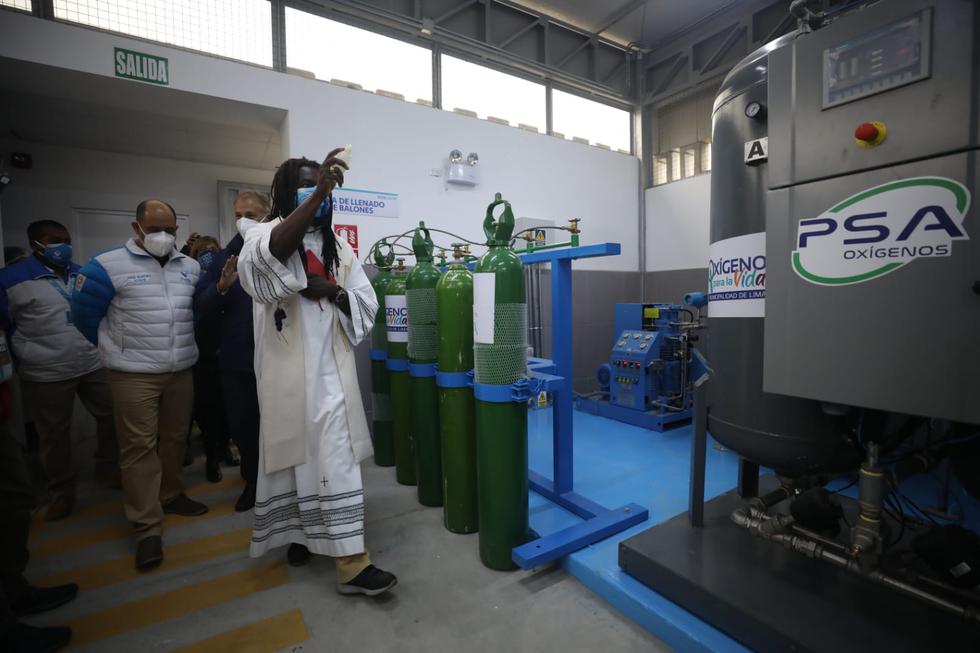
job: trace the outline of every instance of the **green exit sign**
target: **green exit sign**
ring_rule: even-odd
[[[114,51],[114,62],[115,76],[128,79],[163,85],[169,85],[169,59],[116,47]]]

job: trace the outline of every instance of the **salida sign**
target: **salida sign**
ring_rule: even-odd
[[[169,66],[167,58],[147,54],[116,47],[114,51],[114,70],[117,77],[164,85],[169,85]]]
[[[817,217],[799,220],[796,247],[792,254],[792,266],[797,275],[809,282],[821,285],[844,285],[864,282],[880,277],[921,258],[947,257],[951,255],[954,241],[969,239],[963,224],[971,199],[967,188],[955,180],[939,177],[919,177],[900,180],[873,187],[851,196]]]

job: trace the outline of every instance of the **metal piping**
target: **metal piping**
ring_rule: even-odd
[[[865,571],[858,560],[847,555],[828,550],[825,538],[817,536],[818,541],[809,540],[809,532],[796,526],[792,516],[783,514],[770,514],[752,505],[744,505],[731,513],[731,520],[738,526],[744,528],[754,535],[781,544],[790,550],[811,558],[825,561],[867,579],[945,611],[973,625],[980,625],[980,609],[973,605],[960,605],[912,585],[876,569]],[[796,529],[806,532],[808,536],[792,535],[784,531]],[[943,584],[929,580],[935,585],[947,589]],[[840,544],[833,542],[833,548],[843,548]],[[925,578],[915,574],[914,579]]]

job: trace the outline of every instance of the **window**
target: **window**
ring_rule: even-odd
[[[683,178],[693,177],[696,173],[697,147],[694,146],[683,149]]]
[[[419,99],[432,100],[432,75],[431,50],[288,7],[286,11],[286,34],[287,66],[313,72],[317,78],[327,80],[336,79],[358,84],[369,90],[379,89],[400,94],[411,100]]]
[[[29,12],[33,10],[32,4],[32,0],[0,0],[0,6],[13,8]]]
[[[272,41],[271,10],[268,0],[54,0],[55,18],[199,51],[267,66],[272,66]]]
[[[631,151],[631,116],[630,112],[554,89],[552,96],[553,120],[553,130],[572,137],[576,136],[585,138],[594,143],[600,143],[608,145],[615,149]]]
[[[670,162],[670,181],[677,181],[682,178],[681,159],[681,153],[679,149],[676,149],[669,152]]]
[[[544,85],[526,80],[446,55],[441,55],[442,107],[447,110],[464,109],[475,111],[481,118],[491,116],[509,121],[513,125],[531,125],[544,133],[546,126],[546,90]]]
[[[701,172],[710,172],[711,168],[711,144],[709,140],[708,142],[701,142]]]
[[[654,158],[653,183],[655,186],[664,184],[668,182],[669,178],[668,172],[669,168],[667,156],[659,155]]]

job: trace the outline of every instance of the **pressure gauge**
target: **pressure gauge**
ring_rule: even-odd
[[[765,108],[759,101],[753,101],[748,104],[745,109],[745,115],[751,119],[763,119],[766,114]]]

